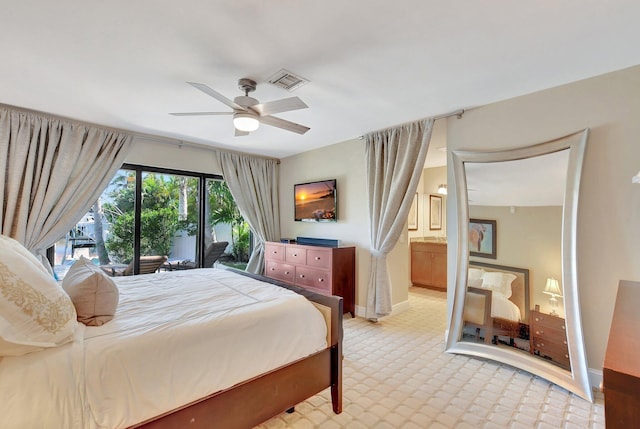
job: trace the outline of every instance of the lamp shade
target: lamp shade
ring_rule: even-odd
[[[240,112],[234,114],[233,120],[234,126],[237,130],[247,132],[255,131],[259,126],[259,122],[255,115],[249,112]]]
[[[560,289],[558,280],[554,278],[548,278],[546,284],[545,288],[543,292],[544,293],[554,296],[561,297],[562,293]]]
[[[445,184],[440,184],[438,188],[437,193],[443,195],[447,195],[447,185]]]

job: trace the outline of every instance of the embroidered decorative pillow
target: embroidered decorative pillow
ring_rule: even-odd
[[[65,276],[62,282],[62,286],[71,299],[76,309],[78,321],[88,326],[99,326],[111,320],[115,314],[119,299],[119,291],[114,281],[88,259],[82,257],[74,263]]]
[[[16,356],[64,344],[72,340],[75,330],[78,326],[75,309],[69,297],[37,259],[29,251],[16,241],[8,237],[0,235],[0,356]]]

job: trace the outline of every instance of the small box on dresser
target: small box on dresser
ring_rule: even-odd
[[[530,310],[530,330],[531,352],[536,355],[548,359],[559,366],[570,371],[570,364],[568,347],[566,333],[565,319],[560,317],[540,312],[535,310]]]
[[[274,242],[265,242],[265,276],[282,281],[320,293],[342,296],[344,305],[344,312],[349,312],[353,317],[355,313],[355,246],[333,247],[312,246]]]

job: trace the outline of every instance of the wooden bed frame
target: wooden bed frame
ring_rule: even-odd
[[[192,429],[206,428],[243,429],[251,428],[275,416],[293,408],[297,404],[329,387],[331,391],[333,411],[337,414],[342,413],[342,347],[343,329],[342,325],[343,301],[340,297],[322,295],[261,276],[232,269],[224,268],[249,277],[289,289],[306,297],[322,312],[328,325],[328,347],[321,351],[224,390],[215,393],[186,405],[132,426],[132,428],[167,429],[187,428]]]
[[[521,324],[529,325],[530,299],[529,270],[526,269],[493,264],[473,261],[469,261],[469,267],[477,267],[492,272],[504,272],[516,275],[516,279],[512,283],[512,294],[509,300],[519,307],[522,318],[522,322],[516,322],[505,319],[491,317],[491,305],[492,299],[490,290],[472,287],[468,287],[467,298],[485,307],[482,312],[484,317],[482,322],[470,323],[465,322],[466,325],[485,330],[485,343],[490,343],[495,336],[501,336],[515,337],[514,333],[518,333]]]

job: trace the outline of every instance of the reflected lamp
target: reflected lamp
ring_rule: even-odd
[[[562,294],[560,288],[558,280],[554,278],[548,278],[546,282],[545,288],[543,291],[543,293],[550,295],[549,301],[551,306],[552,310],[550,314],[554,316],[559,316],[556,310],[558,303],[558,298],[562,298]]]

